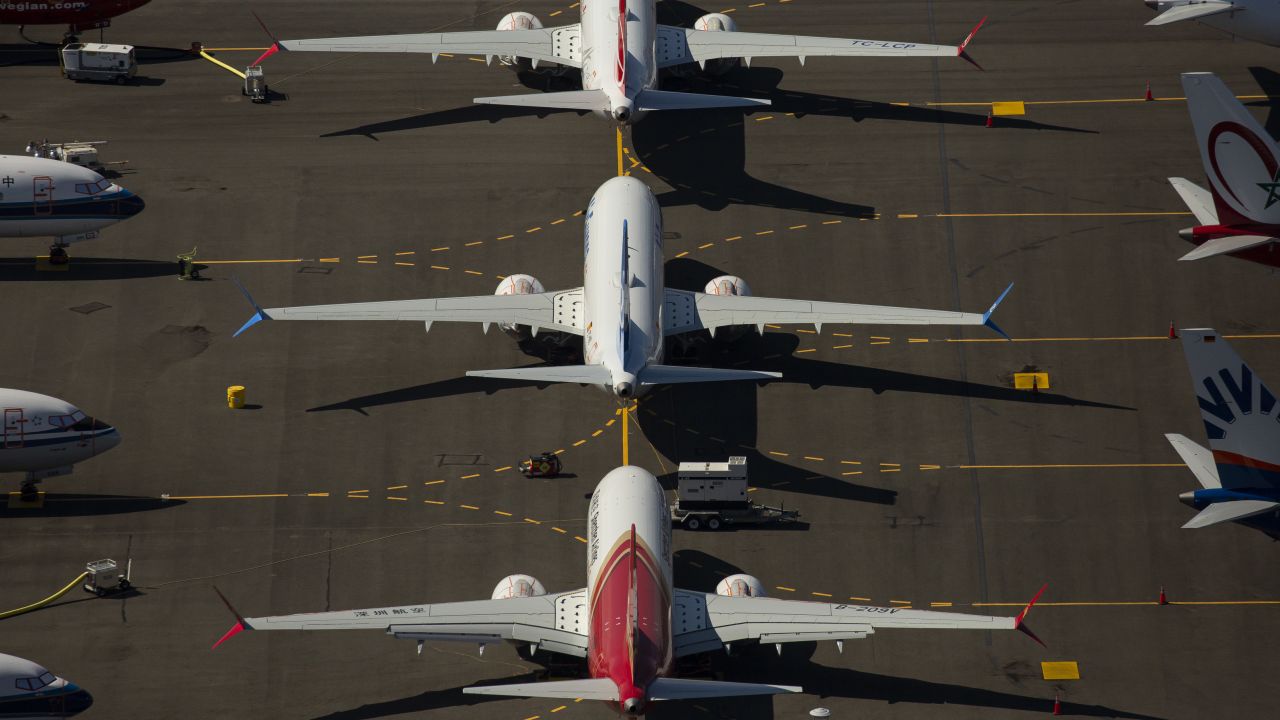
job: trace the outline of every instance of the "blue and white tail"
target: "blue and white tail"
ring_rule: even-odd
[[[1190,329],[1179,331],[1209,443],[1208,451],[1182,436],[1170,436],[1170,440],[1205,488],[1224,488],[1230,490],[1280,488],[1280,405],[1277,398],[1225,340],[1212,329]]]

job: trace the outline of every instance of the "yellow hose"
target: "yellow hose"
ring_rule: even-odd
[[[213,63],[229,71],[243,79],[245,76],[243,72],[217,59],[205,51],[201,50],[200,56]]]
[[[89,574],[88,572],[83,572],[68,584],[50,596],[35,603],[16,609],[3,612],[0,612],[0,619],[4,619],[19,615],[45,606],[55,601],[63,596],[87,578]]]

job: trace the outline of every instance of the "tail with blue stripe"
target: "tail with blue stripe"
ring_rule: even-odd
[[[1280,402],[1228,343],[1212,329],[1190,329],[1179,331],[1209,444],[1219,487],[1229,490],[1250,489],[1280,489]]]

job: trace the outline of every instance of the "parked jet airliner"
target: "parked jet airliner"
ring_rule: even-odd
[[[98,237],[98,230],[138,214],[146,206],[141,198],[90,169],[57,160],[24,156],[0,155],[0,237],[55,237],[50,256],[65,258],[67,246],[73,243]]]
[[[0,653],[0,720],[34,720],[38,718],[65,718],[79,714],[91,706],[94,701],[88,692],[63,678],[56,676],[40,665],[25,659]]]
[[[105,452],[117,446],[121,439],[117,429],[102,421],[91,417],[69,403],[46,395],[20,390],[0,388],[0,411],[3,415],[3,423],[0,427],[0,473],[17,472],[27,473],[22,484],[24,493],[33,492],[35,483],[46,478],[70,474],[75,464]]]
[[[1239,37],[1274,46],[1280,46],[1280,5],[1273,0],[1145,0],[1146,6],[1161,13],[1146,24],[1150,26],[1163,25],[1181,21],[1194,20]]]
[[[607,473],[593,492],[588,513],[587,588],[549,595],[539,581],[527,575],[510,575],[498,583],[490,600],[248,618],[230,608],[238,621],[213,647],[245,630],[376,630],[399,638],[423,641],[460,641],[484,645],[504,641],[554,653],[586,658],[591,679],[464,688],[463,693],[529,697],[576,698],[613,702],[627,716],[643,715],[651,702],[801,692],[802,687],[672,678],[674,659],[754,643],[777,645],[793,642],[835,641],[842,651],[844,640],[862,639],[882,629],[1020,630],[1038,641],[1023,622],[1044,589],[1014,618],[895,608],[765,598],[761,581],[743,573],[722,579],[714,594],[673,588],[670,514],[664,492],[654,476],[640,467],[624,466]]]
[[[1209,444],[1208,449],[1179,434],[1167,434],[1167,438],[1199,481],[1203,489],[1181,493],[1180,500],[1200,511],[1183,528],[1200,528],[1224,522],[1269,515],[1280,519],[1280,409],[1276,397],[1225,340],[1212,329],[1189,329],[1179,331]]]
[[[1276,243],[1280,242],[1280,148],[1261,125],[1215,74],[1200,72],[1183,74],[1181,78],[1210,190],[1206,190],[1184,178],[1169,178],[1170,183],[1199,222],[1198,226],[1181,230],[1180,236],[1200,246],[1179,259],[1196,260],[1225,254],[1280,268],[1280,253],[1276,253]]]
[[[767,100],[659,91],[659,71],[696,64],[706,71],[719,74],[740,62],[762,57],[797,57],[800,61],[817,56],[866,57],[962,57],[971,61],[965,50],[982,22],[957,47],[914,43],[737,32],[736,22],[728,15],[715,12],[701,17],[692,29],[657,24],[656,0],[596,0],[580,3],[580,23],[546,29],[530,12],[514,12],[503,17],[496,30],[294,40],[277,41],[267,55],[277,50],[358,53],[368,52],[429,53],[435,61],[441,53],[484,55],[490,63],[494,57],[518,69],[559,73],[566,67],[580,69],[583,90],[473,99],[475,103],[590,111],[624,125],[639,120],[647,111],[712,108],[766,106]]]
[[[810,324],[820,329],[823,323],[911,325],[984,325],[1003,335],[990,316],[1012,287],[1007,288],[985,314],[758,297],[752,297],[742,279],[725,275],[709,284],[712,295],[664,288],[663,233],[661,210],[654,195],[641,180],[624,176],[607,180],[592,198],[584,217],[584,288],[545,293],[536,278],[519,274],[502,280],[495,295],[263,309],[245,292],[256,313],[234,334],[238,335],[262,320],[403,320],[423,322],[428,330],[435,321],[480,322],[486,331],[495,322],[509,331],[535,334],[547,330],[582,336],[584,365],[535,367],[467,372],[468,376],[598,385],[623,399],[640,395],[654,385],[708,381],[777,379],[779,372],[662,365],[665,337],[728,326],[755,326],[762,333],[766,324]]]

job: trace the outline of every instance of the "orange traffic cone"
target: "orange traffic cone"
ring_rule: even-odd
[[[1166,592],[1163,586],[1161,586],[1158,598],[1158,605],[1164,606],[1169,604],[1167,597]]]
[[[1171,320],[1168,332],[1168,339],[1179,339],[1175,329],[1175,324]]]
[[[990,128],[994,127],[994,117],[993,113],[989,113],[986,119],[985,123],[985,127]]]
[[[1060,716],[1062,713],[1061,703],[1058,693],[1055,693],[1055,698],[1052,713],[1052,715],[1056,716]]]
[[[1144,101],[1152,101],[1155,99],[1152,93],[1150,82],[1146,83],[1146,89]]]

